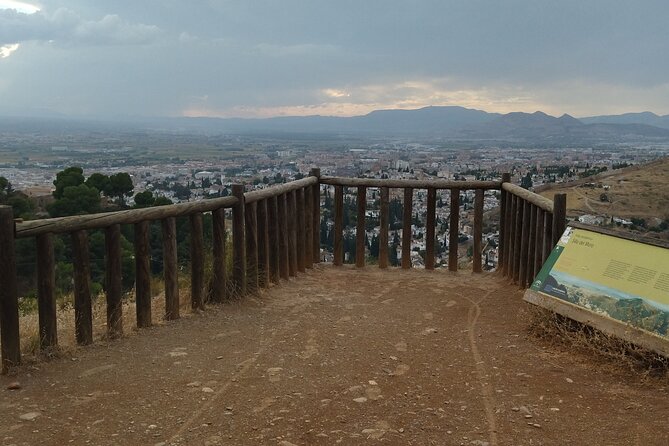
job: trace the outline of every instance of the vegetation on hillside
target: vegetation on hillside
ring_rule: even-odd
[[[53,202],[46,206],[49,216],[58,217],[114,211],[128,208],[127,199],[135,191],[129,174],[122,172],[108,176],[97,172],[86,177],[82,167],[67,167],[58,173],[54,182]],[[35,308],[36,276],[35,240],[30,238],[16,240],[17,265],[20,293],[24,297],[22,306],[27,312]],[[73,290],[72,242],[67,234],[54,237],[54,249],[56,268],[56,293],[60,298],[70,295]],[[93,297],[105,290],[105,235],[103,230],[91,230],[89,234],[89,249],[91,272],[91,290]],[[33,219],[37,217],[35,206],[29,198],[13,189],[9,181],[0,176],[0,203],[13,206],[15,216],[25,219]],[[132,289],[135,280],[134,249],[134,233],[132,225],[123,225],[121,238],[122,256],[122,285],[125,292]],[[151,222],[150,227],[151,267],[153,274],[162,274],[162,242],[160,222]],[[189,241],[190,227],[188,218],[177,218],[178,263],[183,267],[189,263]],[[156,196],[150,191],[142,191],[134,196],[134,209],[171,204],[171,200],[162,196]],[[211,246],[211,216],[204,216],[205,245]]]
[[[612,171],[602,171],[594,175],[590,175],[575,181],[555,184],[541,190],[540,194],[551,199],[557,193],[567,193],[567,217],[574,218],[585,215],[600,217],[597,224],[607,227],[626,229],[669,240],[669,157],[643,165],[628,166],[624,163],[616,164]]]

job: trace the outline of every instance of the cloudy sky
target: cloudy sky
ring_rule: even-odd
[[[497,112],[542,110],[555,115],[566,113],[578,116],[648,110],[669,115],[669,2],[665,0],[123,0],[52,0],[30,1],[0,0],[0,115],[145,116],[198,116],[355,115],[382,108],[416,108],[429,105],[458,105]]]

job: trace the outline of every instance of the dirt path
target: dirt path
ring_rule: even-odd
[[[527,318],[520,292],[494,276],[435,272],[321,267],[258,297],[229,304],[111,343],[80,349],[75,356],[25,367],[18,377],[0,377],[2,388],[18,378],[21,390],[0,390],[0,444],[7,445],[302,445],[306,444],[523,445],[669,445],[669,397],[665,381],[643,381],[618,368],[578,354],[552,349],[526,334]]]

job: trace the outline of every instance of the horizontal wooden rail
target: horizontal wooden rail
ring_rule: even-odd
[[[498,181],[463,181],[441,180],[424,180],[402,179],[381,179],[359,178],[346,178],[342,177],[320,176],[320,183],[324,184],[337,186],[356,187],[360,186],[371,187],[405,188],[420,189],[426,189],[430,188],[437,189],[462,189],[460,190],[479,189],[487,190],[496,189],[500,189],[502,183]]]
[[[318,178],[311,176],[305,178],[280,185],[245,193],[245,203],[247,204],[266,199],[301,189],[318,183]]]
[[[517,185],[509,183],[503,183],[502,189],[507,191],[536,206],[548,212],[553,212],[553,201],[542,196],[525,189]]]
[[[234,196],[212,199],[139,209],[126,210],[77,216],[61,217],[21,222],[16,224],[16,238],[30,237],[48,233],[54,234],[76,232],[74,231],[105,228],[115,224],[134,224],[142,221],[159,220],[193,214],[199,212],[207,212],[222,208],[234,207],[238,200]]]

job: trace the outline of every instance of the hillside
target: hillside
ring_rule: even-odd
[[[568,215],[573,217],[585,214],[612,216],[627,219],[638,218],[646,220],[648,226],[655,226],[655,219],[669,220],[669,157],[651,163],[607,172],[580,180],[568,183],[551,185],[537,192],[546,197],[552,198],[555,193],[567,193],[567,201]]]
[[[620,115],[606,115],[581,118],[581,121],[587,124],[642,124],[669,129],[669,115],[660,116],[651,112],[642,112],[638,113],[627,113]]]

